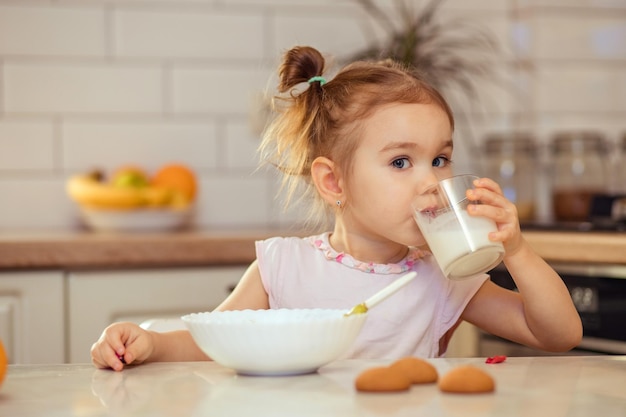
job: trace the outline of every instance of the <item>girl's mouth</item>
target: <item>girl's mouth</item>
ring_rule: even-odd
[[[434,206],[430,206],[420,210],[419,213],[427,217],[433,218],[437,216],[437,215],[440,210],[438,207]]]

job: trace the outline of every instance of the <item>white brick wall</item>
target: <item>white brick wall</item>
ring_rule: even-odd
[[[173,60],[180,58],[205,58],[213,60],[238,59],[257,60],[263,57],[263,42],[264,16],[259,13],[229,12],[171,8],[118,10],[113,14],[114,24],[113,35],[115,39],[115,55],[123,57],[143,57]]]
[[[182,160],[195,169],[199,170],[214,169],[218,166],[218,147],[217,128],[215,122],[208,120],[191,120],[173,121],[154,119],[148,119],[141,121],[107,123],[103,121],[93,122],[80,122],[68,121],[62,126],[63,146],[63,162],[65,167],[75,172],[85,171],[96,167],[107,169],[107,166],[102,166],[102,159],[115,166],[119,166],[131,162],[139,163],[147,169],[153,171],[162,165],[172,160]],[[194,150],[194,154],[189,153],[190,148]]]
[[[4,56],[67,56],[102,57],[105,53],[106,38],[105,15],[103,8],[64,7],[47,5],[40,2],[33,2],[27,1],[17,2],[13,1],[0,3],[0,53]]]
[[[172,70],[172,112],[179,114],[198,114],[215,115],[234,114],[245,115],[252,103],[255,93],[265,88],[269,74],[268,70],[261,68],[252,68],[238,67],[234,65],[207,67],[199,66],[185,66],[177,67]]]
[[[4,111],[8,114],[53,114],[58,115],[82,113],[87,114],[148,114],[161,113],[164,107],[164,98],[162,88],[162,69],[146,65],[126,64],[112,64],[108,62],[67,62],[60,64],[54,64],[38,61],[36,62],[5,62],[3,67],[4,95]]]
[[[13,171],[39,171],[43,170],[48,171],[54,169],[54,145],[53,126],[49,123],[34,120],[22,121],[2,120],[0,123],[0,166],[4,172]]]
[[[298,43],[312,44],[329,55],[346,56],[381,33],[350,0],[64,0],[49,2],[38,0],[0,0],[0,230],[64,228],[77,226],[77,210],[64,194],[65,179],[71,174],[97,166],[109,170],[128,163],[142,164],[150,171],[169,161],[181,161],[198,170],[201,188],[195,221],[199,226],[214,228],[287,225],[299,219],[296,212],[282,213],[274,194],[278,186],[273,174],[255,170],[258,135],[249,122],[257,95],[275,84],[275,72],[281,52]],[[482,0],[478,1],[448,0],[443,8],[448,16],[469,18],[496,34],[503,46],[502,60],[493,65],[517,90],[510,93],[486,84],[481,105],[470,127],[474,137],[460,137],[456,162],[460,170],[476,170],[476,156],[473,147],[487,131],[522,128],[533,130],[544,142],[555,129],[595,127],[606,132],[614,140],[626,130],[626,3],[620,0]],[[460,132],[468,127],[460,120]]]

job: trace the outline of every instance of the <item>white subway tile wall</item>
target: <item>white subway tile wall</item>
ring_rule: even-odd
[[[240,10],[228,11],[176,8],[166,8],[123,10],[116,9],[112,17],[115,22],[113,33],[115,41],[115,55],[122,57],[139,57],[167,59],[171,61],[186,58],[204,58],[214,60],[238,59],[255,60],[263,58],[263,41],[264,17],[262,13],[244,12]]]
[[[105,55],[106,39],[107,35],[105,14],[103,8],[65,7],[53,6],[39,2],[9,2],[3,1],[0,5],[0,53],[4,56],[36,56],[53,57],[66,56],[101,57]]]
[[[11,62],[10,57],[3,65],[3,100],[5,114],[52,114],[62,118],[64,114],[154,114],[163,112],[164,101],[162,81],[163,69],[143,64],[121,64],[101,61],[97,62],[48,63],[41,60],[34,62]]]
[[[13,171],[20,171],[25,174],[29,171],[48,171],[54,169],[54,143],[53,128],[51,124],[37,120],[12,121],[0,120],[0,166],[4,172]]]
[[[245,116],[246,112],[250,107],[255,93],[265,88],[269,75],[268,69],[260,68],[250,68],[249,64],[244,67],[239,67],[232,65],[226,65],[214,66],[210,68],[195,65],[191,66],[183,65],[172,68],[172,112],[176,114],[231,115],[240,115]]]
[[[73,119],[64,123],[62,130],[63,142],[63,158],[65,167],[75,172],[87,171],[95,168],[106,169],[134,162],[149,170],[153,171],[172,160],[180,160],[192,166],[213,169],[218,168],[218,143],[216,122],[209,120],[189,120],[175,121],[159,119],[153,119],[126,121],[117,121],[113,124],[103,121],[93,122],[77,121]],[[107,166],[102,165],[102,160],[107,161]],[[189,154],[190,149],[194,150],[196,154]]]
[[[276,175],[266,169],[256,170],[260,112],[259,96],[274,89],[276,68],[283,50],[297,44],[312,44],[331,57],[344,58],[383,34],[352,0],[63,0],[0,0],[0,229],[67,229],[79,226],[78,210],[64,193],[65,181],[70,175],[97,167],[109,171],[126,164],[138,164],[151,171],[168,162],[183,162],[197,171],[200,179],[200,195],[193,223],[206,228],[289,226],[301,221],[301,208],[282,213]],[[466,18],[496,35],[503,49],[493,66],[510,87],[509,91],[485,84],[481,103],[468,114],[459,115],[459,142],[456,166],[462,171],[479,169],[477,146],[487,132],[514,129],[532,130],[544,144],[556,130],[591,128],[603,131],[614,142],[626,131],[626,3],[622,0],[482,0],[478,1],[448,0],[442,11],[449,18]],[[389,7],[390,2],[379,0],[378,4]]]

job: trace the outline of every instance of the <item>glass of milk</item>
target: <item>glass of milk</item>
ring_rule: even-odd
[[[413,202],[413,210],[415,219],[428,245],[444,274],[451,279],[460,279],[486,272],[500,263],[504,255],[504,248],[501,242],[493,242],[489,240],[488,233],[497,230],[496,223],[485,217],[470,216],[467,211],[467,207],[471,204],[480,204],[480,202],[467,200],[466,190],[474,188],[473,181],[479,177],[471,175],[458,175],[441,181],[416,197]]]

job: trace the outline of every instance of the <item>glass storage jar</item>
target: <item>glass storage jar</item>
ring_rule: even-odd
[[[615,171],[611,173],[614,194],[626,195],[626,133],[624,133],[621,139],[621,143],[618,144],[618,149],[617,162],[615,166]]]
[[[520,221],[529,221],[535,218],[535,182],[538,169],[536,144],[534,138],[530,133],[522,132],[490,133],[485,139],[484,143],[487,160],[486,166],[487,170],[486,175],[497,182],[502,189],[505,196],[516,205]]]
[[[552,189],[552,200],[555,220],[576,222],[589,220],[589,212],[593,196],[607,192],[608,187],[607,174],[607,143],[605,137],[599,132],[581,131],[583,132],[559,132],[552,137],[551,146],[554,170]]]

